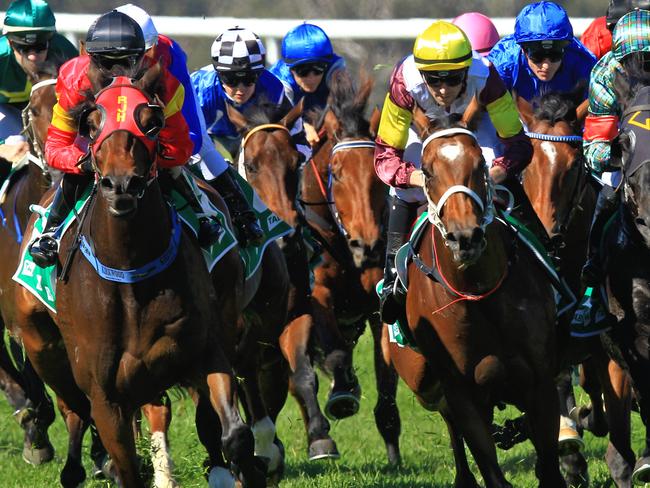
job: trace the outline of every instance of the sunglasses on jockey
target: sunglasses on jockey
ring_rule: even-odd
[[[230,87],[236,87],[241,84],[247,87],[249,87],[256,84],[258,80],[261,73],[261,70],[257,71],[245,71],[223,72],[219,71],[219,77],[222,83],[223,84]]]
[[[461,69],[463,70],[445,71],[421,71],[422,77],[427,85],[433,88],[440,88],[443,84],[450,87],[454,87],[459,85],[466,79],[467,69]]]
[[[545,59],[553,63],[561,61],[564,55],[566,42],[544,41],[525,44],[522,46],[527,57],[532,62],[537,64],[542,63]]]
[[[293,67],[292,70],[300,77],[305,77],[312,73],[316,75],[320,75],[324,74],[327,68],[327,65],[320,63],[306,63]]]
[[[35,52],[39,53],[44,51],[49,48],[49,41],[44,41],[39,43],[31,44],[23,44],[15,42],[11,42],[13,49],[19,52],[24,55],[25,55],[31,52]]]
[[[137,67],[143,58],[142,54],[135,54],[131,53],[127,54],[115,54],[99,53],[97,54],[90,54],[91,57],[102,72],[112,75],[116,67],[119,67],[123,70],[131,70]]]

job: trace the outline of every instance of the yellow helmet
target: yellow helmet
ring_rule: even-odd
[[[437,21],[417,36],[413,49],[413,53],[416,66],[419,70],[430,71],[448,71],[462,69],[468,67],[472,64],[472,50],[470,41],[464,32],[457,26],[445,21]]]

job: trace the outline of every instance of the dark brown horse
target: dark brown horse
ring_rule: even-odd
[[[383,225],[387,194],[385,186],[376,175],[374,167],[374,144],[379,112],[375,112],[372,126],[363,116],[373,83],[367,78],[358,89],[347,72],[336,72],[330,83],[330,93],[326,109],[315,115],[322,121],[320,142],[313,148],[313,156],[303,169],[299,208],[311,231],[322,246],[322,263],[314,270],[315,280],[313,291],[315,317],[326,329],[320,338],[326,369],[334,378],[326,409],[332,418],[345,418],[359,409],[360,391],[354,372],[352,356],[353,348],[369,321],[374,336],[376,383],[378,396],[375,412],[376,424],[386,443],[390,464],[398,464],[400,456],[398,442],[400,422],[395,400],[397,377],[392,367],[384,361],[381,346],[381,323],[377,314],[378,306],[375,284],[382,278],[385,247]]]
[[[200,432],[203,441],[206,437],[220,447],[246,486],[264,486],[265,469],[253,455],[253,435],[238,414],[232,370],[222,349],[221,334],[223,324],[219,323],[215,293],[198,245],[180,225],[172,209],[164,202],[155,174],[155,135],[164,123],[161,107],[152,102],[161,68],[154,66],[133,86],[123,77],[125,86],[112,85],[97,101],[103,108],[91,103],[81,117],[91,140],[103,139],[99,147],[92,145],[93,164],[98,178],[98,189],[71,232],[63,237],[60,249],[63,258],[74,245],[77,230],[85,243],[92,242],[90,260],[78,251],[72,256],[68,279],[57,283],[57,313],[48,312],[26,289],[17,289],[17,324],[28,355],[38,373],[85,423],[92,417],[115,466],[118,478],[124,486],[143,486],[138,471],[131,420],[136,409],[157,397],[160,392],[177,383],[193,385],[200,396],[197,418],[202,405],[211,405],[219,416],[222,432]],[[164,255],[173,257],[154,266],[154,272],[122,283],[101,278],[91,263],[95,259],[119,275],[125,269],[132,269],[156,262]],[[117,106],[125,109],[132,104],[127,115],[137,120],[140,134],[125,129],[102,134],[102,117],[115,118]],[[231,267],[239,258],[234,256],[217,264],[219,274],[232,280],[235,290],[242,269]],[[127,97],[116,105],[101,103],[119,95]]]
[[[56,98],[54,88],[57,72],[57,66],[44,66],[42,72],[32,77],[33,86],[28,104],[23,111],[24,130],[30,145],[30,152],[27,165],[12,176],[11,184],[0,206],[2,214],[2,225],[0,229],[0,247],[2,254],[0,261],[0,311],[1,315],[0,334],[5,325],[11,330],[15,317],[15,302],[14,297],[16,284],[11,278],[18,264],[20,247],[30,214],[29,205],[37,202],[52,184],[52,175],[43,158],[43,147]],[[43,383],[33,370],[30,361],[19,364],[20,372],[16,370],[2,342],[0,349],[0,384],[15,412],[15,418],[25,431],[23,457],[28,463],[37,465],[52,459],[53,449],[48,439],[47,429],[54,419],[54,412],[51,401],[45,392]],[[19,347],[12,344],[14,358],[20,362],[22,355]]]
[[[525,412],[533,443],[537,452],[536,473],[542,487],[566,487],[560,472],[557,453],[559,407],[553,379],[556,365],[555,308],[552,289],[532,254],[516,243],[514,235],[496,220],[492,200],[492,184],[480,149],[472,133],[446,120],[431,124],[417,116],[423,142],[422,161],[430,220],[408,269],[408,290],[406,305],[408,328],[421,354],[391,345],[390,354],[398,372],[426,407],[440,410],[448,425],[456,462],[456,487],[478,486],[467,464],[463,446],[467,442],[487,487],[510,487],[498,464],[490,428],[495,402],[509,401]]]
[[[536,110],[519,98],[518,104],[522,117],[528,128],[534,149],[533,159],[524,174],[523,185],[554,246],[553,251],[561,272],[576,296],[581,297],[584,292],[580,279],[580,272],[588,251],[586,245],[596,200],[596,189],[582,153],[581,127],[586,115],[586,102],[582,102],[582,86],[570,93],[548,93],[535,101]],[[591,406],[576,408],[569,373],[560,376],[558,387],[560,394],[560,412],[565,417],[571,415],[580,426],[600,436],[610,433],[610,442],[606,458],[613,478],[619,486],[627,486],[632,469],[629,463],[632,452],[629,433],[629,395],[630,388],[627,376],[616,363],[608,358],[598,337],[573,340],[568,336],[569,324],[573,314],[567,313],[559,317],[560,327],[560,342],[566,364],[582,360],[582,386],[591,398]],[[586,462],[579,453],[561,458],[570,483],[580,486],[587,485]],[[628,469],[622,469],[628,463]]]
[[[340,457],[336,445],[329,435],[329,423],[321,411],[317,399],[318,383],[312,364],[314,341],[314,326],[308,263],[309,259],[296,206],[299,183],[300,155],[289,131],[303,109],[299,104],[278,122],[272,106],[254,107],[254,112],[248,111],[245,116],[228,105],[228,116],[243,136],[240,158],[240,171],[245,171],[248,181],[265,204],[277,215],[296,229],[293,234],[283,239],[282,246],[291,282],[287,323],[279,340],[280,348],[288,364],[289,388],[301,408],[308,438],[308,455],[311,460]],[[284,403],[286,389],[278,394],[271,417],[274,421]]]

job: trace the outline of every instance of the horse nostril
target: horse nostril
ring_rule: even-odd
[[[144,178],[139,176],[133,176],[128,183],[127,188],[127,193],[133,194],[135,195],[139,194],[144,190],[146,186],[146,182]]]
[[[355,248],[359,248],[363,247],[363,244],[357,239],[351,239],[349,243],[350,247]]]
[[[100,184],[102,188],[103,189],[108,190],[112,190],[114,186],[113,187],[113,183],[109,178],[105,177],[100,180]]]
[[[635,219],[635,223],[638,225],[642,226],[646,226],[646,222],[645,219],[641,218],[642,217],[638,217]]]
[[[458,240],[456,236],[453,232],[449,232],[449,234],[448,232],[445,238],[447,242],[457,242],[457,240]]]
[[[483,239],[484,235],[484,230],[478,227],[473,230],[472,234],[471,239],[472,244],[476,244],[480,243]]]

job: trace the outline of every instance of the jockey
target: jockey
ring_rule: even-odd
[[[470,12],[461,15],[453,19],[452,23],[460,27],[467,36],[470,41],[473,50],[484,56],[488,55],[495,44],[500,40],[500,36],[495,26],[490,18],[478,12]]]
[[[48,61],[58,64],[78,55],[76,48],[64,37],[56,32],[54,15],[48,4],[42,0],[15,0],[8,7],[4,21],[3,35],[0,39],[0,72],[2,76],[0,80],[0,157],[12,162],[20,160],[30,148],[21,134],[23,126],[20,112],[29,101],[32,85],[27,76],[28,72],[34,74]]]
[[[421,143],[411,127],[412,112],[417,105],[430,116],[442,110],[453,113],[463,113],[474,97],[487,111],[487,116],[480,118],[476,134],[487,161],[491,163],[490,176],[497,183],[504,183],[513,191],[516,200],[528,215],[523,220],[533,222],[537,219],[516,177],[529,164],[532,154],[532,145],[523,130],[515,104],[496,70],[487,59],[472,50],[469,39],[459,27],[444,21],[436,21],[416,38],[412,54],[398,63],[390,77],[389,91],[385,99],[376,141],[375,166],[379,178],[391,187],[391,193],[394,197],[389,216],[386,264],[380,312],[385,323],[395,323],[401,307],[393,294],[396,275],[394,261],[396,252],[406,241],[410,225],[414,218],[417,207],[426,200],[423,190],[424,178],[419,166]],[[498,156],[500,143],[504,145],[503,156]]]
[[[56,87],[58,101],[53,110],[53,117],[45,147],[45,153],[49,166],[65,172],[63,180],[53,199],[48,219],[42,235],[29,245],[29,250],[37,266],[46,267],[55,264],[57,257],[57,243],[53,233],[65,218],[79,195],[92,178],[87,140],[78,135],[77,128],[70,111],[85,100],[85,94],[92,88],[88,73],[89,67],[98,70],[110,81],[112,77],[125,74],[134,78],[144,72],[143,67],[153,62],[145,56],[145,45],[142,31],[138,24],[126,14],[114,10],[100,16],[88,30],[85,46],[86,54],[70,60],[61,67]],[[202,212],[200,204],[180,175],[180,167],[187,162],[192,153],[193,146],[186,123],[181,112],[184,95],[183,86],[163,67],[161,82],[164,86],[165,126],[158,135],[159,153],[157,164],[160,168],[169,170],[170,177],[159,178],[162,185],[171,179],[175,189],[183,195],[196,212]],[[201,224],[199,240],[203,245],[213,242],[221,234],[215,223],[204,219]]]
[[[582,44],[594,54],[597,59],[601,58],[612,49],[612,34],[613,26],[610,31],[607,21],[606,16],[602,16],[593,20],[592,22],[583,33],[580,40]]]
[[[329,83],[335,70],[345,69],[345,62],[343,58],[334,53],[330,39],[321,28],[313,24],[303,23],[292,29],[284,36],[282,43],[282,59],[269,69],[274,74],[284,83],[289,97],[292,103],[296,104],[303,98],[303,112],[307,114],[311,108],[325,108],[329,94]],[[318,142],[319,136],[311,123],[304,123],[308,142],[312,144]]]
[[[203,165],[207,168],[202,173],[209,173],[209,182],[221,195],[227,205],[238,235],[240,245],[259,244],[263,236],[263,232],[239,187],[227,171],[228,165],[221,154],[216,150],[206,130],[203,112],[197,108],[199,104],[187,67],[187,56],[178,43],[164,35],[159,34],[150,16],[141,8],[131,4],[127,4],[116,9],[128,15],[138,23],[142,29],[145,42],[146,56],[162,60],[165,66],[183,84],[185,95],[182,112],[190,128],[190,137],[194,144],[193,154],[201,154]]]
[[[598,175],[606,170],[610,158],[611,142],[619,132],[619,119],[621,115],[614,88],[615,76],[627,76],[628,67],[640,64],[647,70],[648,65],[644,60],[650,50],[650,11],[636,9],[634,4],[626,6],[635,9],[620,18],[617,23],[616,17],[623,12],[612,9],[612,1],[607,17],[608,25],[615,25],[613,32],[613,49],[599,60],[592,72],[589,94],[589,110],[585,121],[584,140],[583,146],[585,157],[592,171]],[[586,286],[597,286],[604,277],[598,251],[601,235],[606,223],[618,207],[618,194],[613,190],[620,184],[620,171],[602,174],[603,186],[598,198],[591,227],[588,250],[588,260],[583,269],[582,278]]]
[[[570,92],[580,80],[589,80],[590,73],[596,59],[581,43],[574,38],[573,29],[566,12],[562,7],[552,2],[542,1],[525,6],[516,18],[514,34],[504,37],[494,46],[489,57],[509,90],[529,101],[542,93],[551,91]],[[588,96],[585,87],[584,99]]]

